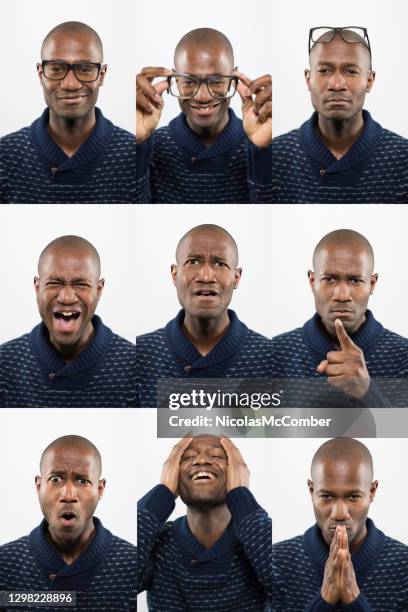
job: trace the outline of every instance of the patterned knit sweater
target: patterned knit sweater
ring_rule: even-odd
[[[329,553],[329,548],[322,538],[321,530],[316,525],[306,531],[304,535],[285,541],[274,544],[272,548],[272,608],[273,612],[332,612],[336,611],[351,612],[402,612],[408,610],[408,546],[386,536],[368,518],[367,523],[368,534],[362,545],[352,556],[352,561],[360,594],[356,600],[348,605],[337,604],[333,606],[323,600],[320,593],[323,580],[325,563]]]
[[[92,320],[94,328],[94,337],[88,346],[71,362],[65,363],[61,356],[49,341],[48,331],[44,323],[37,325],[31,332],[0,346],[0,407],[134,407],[136,391],[135,372],[135,345],[115,334],[95,315]]]
[[[271,522],[266,513],[257,503],[250,491],[244,487],[238,487],[227,493],[227,504],[232,516],[231,522],[219,540],[207,550],[190,532],[186,516],[165,524],[174,507],[174,498],[170,490],[163,485],[157,485],[138,502],[138,592],[147,590],[149,612],[230,612],[234,611],[249,612],[270,612],[271,568]]]
[[[271,147],[259,148],[250,143],[243,130],[242,122],[229,108],[229,122],[223,131],[210,147],[206,147],[198,136],[190,129],[183,114],[172,120],[168,126],[158,129],[148,140],[137,146],[137,202],[145,203],[270,203],[272,194],[271,187]]]
[[[113,535],[94,516],[95,534],[89,545],[73,563],[68,565],[47,540],[48,525],[45,520],[27,536],[6,544],[0,547],[0,590],[17,591],[76,591],[76,607],[48,607],[34,608],[51,611],[62,609],[66,610],[118,612],[136,612],[136,587],[137,553],[135,546]],[[27,607],[13,606],[4,610],[27,610]]]
[[[31,125],[0,139],[0,203],[130,203],[135,202],[136,172],[136,143],[134,135],[114,125],[102,115],[100,110],[96,109],[96,124],[90,136],[72,157],[68,157],[48,133],[49,113],[47,108],[40,118]]]
[[[408,203],[408,140],[383,128],[373,120],[367,111],[363,111],[364,131],[350,149],[341,159],[337,160],[316,133],[317,112],[298,129],[274,138],[272,146],[273,203]]]
[[[237,317],[234,311],[228,310],[230,325],[228,331],[210,352],[204,358],[198,351],[185,334],[182,328],[185,313],[182,309],[176,317],[163,328],[136,338],[136,362],[139,402],[141,407],[157,407],[157,384],[159,379],[190,378],[260,378],[273,376],[271,341],[265,337],[249,329]]]

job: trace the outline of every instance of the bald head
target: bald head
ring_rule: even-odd
[[[41,51],[41,60],[47,59],[48,49],[52,44],[56,36],[61,35],[71,37],[76,39],[83,38],[87,40],[92,39],[95,45],[99,59],[94,61],[103,62],[103,47],[101,39],[96,31],[85,23],[74,21],[69,21],[60,24],[53,28],[46,36],[42,44]]]
[[[217,30],[209,28],[199,28],[189,32],[182,37],[176,47],[174,57],[174,64],[176,68],[181,60],[188,56],[191,50],[210,50],[212,54],[215,51],[225,54],[232,67],[234,64],[234,56],[232,46],[228,38],[223,34]]]
[[[319,447],[312,460],[311,471],[311,476],[314,481],[317,471],[329,465],[340,464],[346,467],[351,466],[364,466],[371,481],[373,477],[373,462],[371,454],[367,447],[359,441],[354,438],[335,438],[328,441]]]
[[[41,276],[42,269],[47,258],[56,253],[63,254],[67,257],[74,255],[75,257],[82,256],[86,257],[90,256],[94,265],[96,274],[99,278],[101,270],[100,258],[97,250],[89,241],[81,237],[73,235],[66,235],[57,238],[50,242],[43,250],[40,255],[38,263],[38,274]]]
[[[93,456],[99,476],[100,476],[102,469],[102,462],[100,453],[94,444],[84,437],[77,435],[66,435],[56,439],[48,445],[41,455],[40,464],[40,472],[42,473],[46,458],[51,452],[70,451],[70,453],[76,453],[81,454],[85,453]]]
[[[346,40],[339,34],[341,33],[336,33],[333,38],[332,31],[326,32],[320,36],[311,48],[309,58],[311,64],[315,51],[320,47],[319,43],[330,44],[331,40],[341,41],[345,44],[354,45],[359,44],[366,54],[370,70],[371,68],[371,52],[366,40],[366,39],[353,30],[346,30],[341,31]]]
[[[323,251],[335,249],[354,251],[367,254],[372,272],[374,268],[374,255],[372,247],[368,240],[361,234],[353,230],[347,229],[339,229],[326,234],[315,247],[313,255],[313,267],[316,269],[319,256]]]
[[[187,238],[194,239],[194,237],[202,233],[209,233],[219,235],[220,239],[227,240],[230,244],[233,250],[234,254],[235,262],[235,267],[238,263],[238,248],[235,240],[229,232],[220,226],[213,224],[202,224],[194,227],[184,234],[181,239],[180,239],[176,248],[176,260],[179,264],[179,257],[181,249]]]

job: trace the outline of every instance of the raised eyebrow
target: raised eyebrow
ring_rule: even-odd
[[[334,67],[338,65],[342,67],[354,67],[358,68],[362,67],[359,64],[351,62],[342,62],[338,63],[338,62],[319,60],[316,65],[319,66],[327,66]]]

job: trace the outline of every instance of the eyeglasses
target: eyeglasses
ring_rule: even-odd
[[[85,82],[91,82],[96,81],[100,73],[102,67],[102,63],[84,62],[80,62],[72,64],[51,60],[43,60],[41,63],[44,77],[50,80],[59,81],[65,79],[69,71],[73,70],[75,76],[78,81]]]
[[[371,57],[371,48],[369,39],[367,29],[363,27],[355,26],[337,27],[321,26],[320,27],[310,28],[309,35],[308,51],[310,55],[311,50],[316,43],[330,43],[336,35],[340,35],[343,40],[348,43],[360,43],[365,45],[368,49]]]
[[[190,99],[195,97],[199,90],[202,83],[206,84],[209,95],[214,98],[221,99],[231,98],[236,92],[238,77],[234,76],[216,75],[204,78],[182,74],[176,74],[171,76],[167,77],[168,85],[168,92],[172,95],[180,99]]]

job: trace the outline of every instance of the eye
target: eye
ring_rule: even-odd
[[[328,73],[329,71],[329,69],[327,68],[320,68],[317,70],[318,74],[324,75]]]
[[[77,282],[72,284],[76,287],[83,288],[90,288],[90,284],[83,282]]]
[[[191,459],[195,456],[191,455],[186,455],[188,456],[183,456],[182,459],[182,461],[186,461]]]
[[[213,455],[210,457],[217,459],[225,460],[226,458],[220,455]]]
[[[353,495],[351,495],[349,496],[352,501],[357,501],[362,498],[361,497],[361,496],[357,494]]]
[[[63,480],[58,476],[52,476],[49,478],[49,482],[51,482],[53,484],[58,484]]]
[[[333,276],[326,276],[322,279],[325,283],[329,284],[333,283],[335,279],[334,278]]]
[[[191,265],[195,265],[199,264],[199,262],[198,258],[191,258],[186,261],[186,264]]]
[[[216,264],[217,267],[219,267],[223,268],[228,267],[226,263],[221,261],[217,261]]]
[[[78,481],[81,485],[85,485],[90,484],[90,481],[84,478],[79,478],[77,479]]]
[[[327,494],[321,494],[319,497],[324,500],[326,501],[331,499],[332,497],[331,495]]]
[[[354,279],[351,279],[351,283],[355,285],[358,285],[364,282],[362,279],[357,279],[358,278]]]
[[[359,75],[359,71],[356,70],[351,68],[347,68],[345,72],[353,76],[358,75]]]
[[[60,284],[63,284],[58,281],[47,281],[46,283],[46,287],[56,287],[62,285]]]

